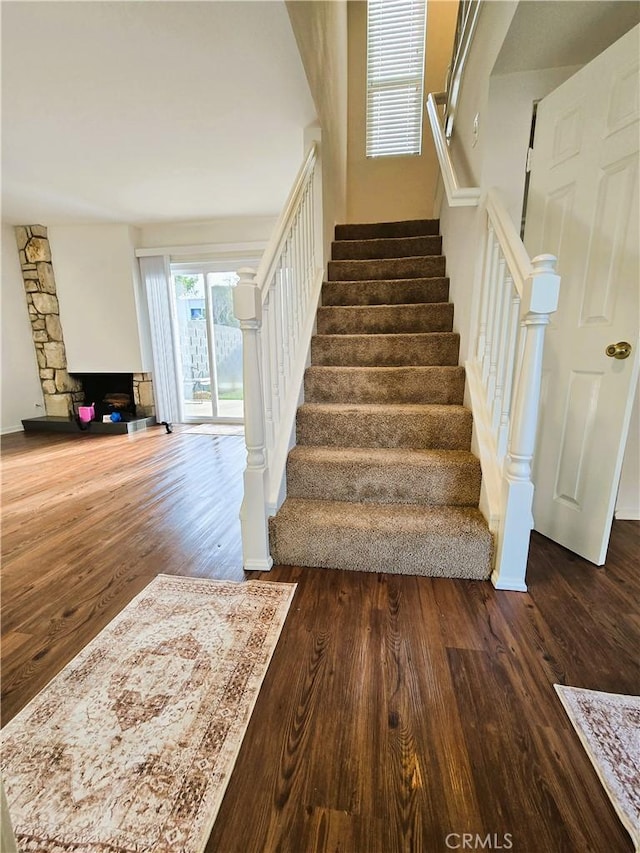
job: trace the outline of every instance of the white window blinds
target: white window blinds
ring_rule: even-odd
[[[367,100],[366,155],[371,157],[421,154],[423,85],[425,48],[426,0],[369,0],[367,28]]]

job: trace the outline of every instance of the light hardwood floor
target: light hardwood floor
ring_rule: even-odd
[[[553,682],[621,693],[640,693],[640,573],[638,569],[640,523],[615,522],[607,566],[598,569],[537,534],[532,539],[528,594],[497,592],[487,583],[278,567],[263,577],[300,584],[261,692],[207,849],[218,853],[447,851],[460,840],[450,833],[492,835],[493,848],[536,853],[630,851],[632,847],[556,697]],[[178,428],[171,436],[159,428],[135,437],[14,435],[3,438],[2,709],[5,723],[159,572],[242,580],[238,516],[245,451],[242,438],[188,434]]]

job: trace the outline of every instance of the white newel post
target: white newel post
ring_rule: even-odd
[[[526,591],[525,579],[531,529],[533,525],[532,513],[533,487],[531,473],[538,418],[545,328],[549,321],[549,315],[557,309],[559,292],[560,276],[555,273],[556,258],[551,255],[540,255],[532,260],[532,273],[525,282],[522,304],[524,315],[521,321],[522,355],[515,383],[510,435],[503,478],[503,502],[504,512],[499,530],[496,563],[492,579],[495,587],[499,589]]]
[[[271,569],[272,561],[269,551],[268,524],[266,511],[268,471],[265,441],[265,424],[261,361],[262,295],[253,269],[243,268],[238,271],[239,279],[233,293],[235,317],[239,320],[243,338],[243,369],[245,437],[247,449],[247,465],[244,476],[244,497],[240,515],[245,569],[263,571]]]

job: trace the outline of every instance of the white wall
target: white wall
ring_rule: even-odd
[[[1,294],[1,390],[1,413],[0,432],[5,433],[22,429],[21,418],[44,416],[44,405],[30,323],[28,317],[27,304],[13,226],[2,225]],[[36,408],[37,403],[41,408]]]
[[[50,226],[48,231],[58,295],[69,372],[138,372],[151,369],[144,359],[136,307],[135,278],[135,230],[126,225],[106,225],[64,226]]]
[[[155,248],[209,244],[226,244],[260,242],[267,243],[277,222],[277,215],[272,216],[220,218],[208,221],[156,223],[144,224],[137,229],[137,244],[139,248]],[[300,163],[304,152],[300,152]]]
[[[287,8],[322,132],[322,152],[325,255],[326,260],[335,224],[346,220],[347,168],[347,102],[348,80],[347,51],[347,3],[343,0],[315,0],[311,2],[287,0]]]
[[[618,494],[616,503],[615,516],[620,519],[640,519],[640,382],[636,388],[627,444],[624,457]]]

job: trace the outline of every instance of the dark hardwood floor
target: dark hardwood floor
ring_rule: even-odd
[[[598,569],[539,535],[532,536],[528,594],[498,592],[488,583],[277,567],[264,578],[298,583],[298,589],[273,658],[207,848],[208,853],[330,853],[386,853],[462,849],[462,833],[480,834],[484,848],[536,853],[629,851],[633,848],[553,690],[554,682],[619,693],[640,693],[639,522],[615,522],[606,566]],[[6,722],[159,572],[242,580],[238,517],[245,452],[242,438],[187,434],[181,429],[168,436],[159,428],[137,436],[14,435],[3,438],[2,719]]]

